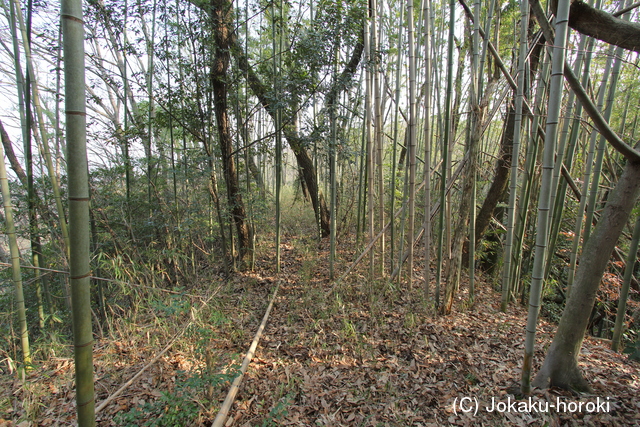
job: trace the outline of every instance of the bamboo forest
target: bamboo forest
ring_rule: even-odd
[[[209,0],[0,0],[0,179],[3,203],[0,239],[0,427],[101,426],[624,426],[640,426],[640,129],[640,3],[629,0]]]

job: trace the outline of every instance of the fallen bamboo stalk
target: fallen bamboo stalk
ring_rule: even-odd
[[[224,401],[216,417],[213,422],[212,427],[220,427],[224,426],[229,414],[232,405],[238,392],[244,376],[252,359],[267,322],[269,315],[274,303],[280,285],[280,281],[276,286],[272,297],[263,317],[262,321],[257,331],[249,349],[246,354],[241,367],[240,372],[234,380]]]

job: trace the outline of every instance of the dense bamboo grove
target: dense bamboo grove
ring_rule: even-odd
[[[256,259],[271,247],[274,275],[284,269],[281,255],[292,235],[309,240],[329,267],[325,277],[331,296],[348,286],[420,289],[425,313],[448,316],[463,294],[472,310],[477,294],[491,294],[504,312],[515,304],[529,304],[529,317],[518,339],[525,341],[520,392],[529,394],[532,386],[590,391],[577,362],[585,333],[611,340],[615,351],[638,342],[638,198],[640,165],[637,124],[640,95],[637,45],[627,40],[640,38],[637,3],[556,0],[544,5],[537,0],[501,3],[493,0],[422,2],[161,0],[30,2],[6,0],[1,3],[2,141],[0,167],[6,240],[0,249],[7,267],[0,299],[3,359],[26,371],[47,355],[33,346],[44,346],[54,336],[75,346],[79,425],[93,425],[92,335],[109,331],[114,320],[133,316],[144,304],[147,287],[178,293],[197,288],[202,280],[230,281],[239,272],[255,270]],[[538,373],[533,369],[537,326],[541,312],[559,324],[557,333]],[[286,216],[292,205],[301,205],[310,222]],[[352,270],[361,270],[356,283],[344,280]],[[480,277],[494,286],[478,287]],[[4,154],[11,169],[5,173]]]

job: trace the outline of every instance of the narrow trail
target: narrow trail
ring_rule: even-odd
[[[311,239],[287,237],[283,240],[281,273],[274,274],[274,251],[265,240],[254,271],[237,272],[227,282],[209,273],[181,294],[139,293],[138,312],[114,319],[107,335],[96,341],[94,352],[96,402],[106,402],[97,416],[98,426],[211,426],[261,322],[276,284],[280,284],[269,318],[226,421],[225,426],[468,426],[587,425],[593,426],[640,425],[640,364],[610,350],[605,342],[587,338],[580,358],[582,367],[596,394],[592,396],[574,396],[558,389],[534,390],[530,402],[594,403],[599,399],[607,404],[606,411],[577,411],[573,408],[501,412],[486,410],[495,403],[520,402],[511,394],[518,385],[522,360],[526,309],[514,303],[505,314],[499,311],[499,297],[489,282],[477,277],[476,306],[468,307],[465,276],[451,316],[434,316],[422,299],[422,290],[382,280],[367,281],[365,264],[355,269],[332,294],[328,278],[327,249]],[[75,426],[75,393],[73,389],[73,358],[53,354],[23,383],[13,375],[0,376],[0,398],[12,402],[40,426]],[[543,318],[540,323],[533,372],[537,370],[556,327]],[[354,244],[344,243],[339,249],[338,272],[344,271],[358,255]],[[454,403],[466,398],[478,405],[479,412],[460,412]]]
[[[324,257],[301,252],[292,242],[285,245],[280,291],[258,349],[225,425],[244,426],[278,425],[383,426],[503,425],[565,425],[636,425],[640,423],[637,393],[640,383],[639,364],[612,352],[600,342],[587,340],[581,362],[598,395],[579,398],[560,390],[534,391],[533,401],[595,402],[597,397],[608,398],[609,412],[534,411],[530,413],[502,413],[488,411],[494,402],[505,402],[516,398],[509,392],[518,387],[523,350],[523,332],[527,313],[521,306],[512,306],[507,314],[499,312],[499,299],[487,283],[480,283],[480,294],[473,310],[466,306],[464,290],[459,294],[454,314],[446,317],[428,315],[417,288],[411,291],[384,283],[369,283],[356,272],[334,296],[327,297],[326,292],[330,285]],[[539,328],[536,363],[540,363],[555,327],[543,320]],[[454,411],[454,401],[466,397],[475,400],[481,409],[477,414]]]

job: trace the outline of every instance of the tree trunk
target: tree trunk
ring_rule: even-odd
[[[327,238],[330,233],[330,215],[324,196],[319,190],[316,177],[316,170],[313,163],[293,122],[289,119],[285,119],[282,130],[283,134],[295,156],[300,170],[311,199],[314,210],[320,219],[322,236]],[[246,74],[247,81],[253,93],[273,119],[276,111],[271,106],[266,87],[250,65],[240,45],[235,40],[229,44],[231,51],[238,63],[239,68]],[[364,46],[362,42],[357,43],[351,57],[334,86],[330,90],[326,98],[326,104],[330,105],[337,96],[347,85],[355,72],[364,51]]]
[[[513,106],[510,102],[507,112],[507,120],[502,135],[500,145],[500,156],[496,162],[494,179],[476,219],[475,228],[476,246],[484,234],[494,213],[496,207],[499,201],[503,200],[506,189],[509,181],[512,156],[512,149],[515,126],[515,111]]]
[[[542,367],[533,381],[534,386],[542,388],[553,386],[580,391],[591,390],[578,367],[578,357],[600,282],[609,260],[610,256],[636,202],[640,188],[640,162],[628,162],[612,194],[592,235],[584,247],[573,288],[559,324],[557,332],[547,353]]]
[[[229,53],[231,33],[230,27],[232,10],[232,3],[227,0],[211,0],[211,16],[215,41],[213,65],[211,71],[211,81],[214,99],[214,105],[223,169],[227,191],[228,203],[237,232],[239,248],[239,256],[241,260],[250,250],[251,242],[248,224],[246,222],[246,213],[237,177],[237,173],[233,155],[233,143],[231,135],[227,106],[227,85],[226,80],[230,57]]]
[[[311,199],[313,208],[315,212],[319,213],[322,235],[324,237],[328,237],[330,233],[330,214],[323,194],[318,188],[315,169],[313,162],[296,131],[292,123],[284,124],[283,132],[286,139],[296,158],[299,169],[303,178]]]
[[[584,34],[631,51],[640,52],[640,24],[618,18],[619,13],[610,14],[602,10],[595,8],[580,0],[571,0],[569,26],[579,32]],[[551,6],[554,13],[557,8],[557,0],[551,1]]]

